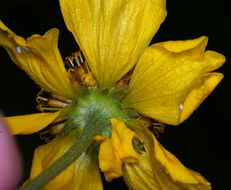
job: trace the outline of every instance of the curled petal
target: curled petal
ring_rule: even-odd
[[[189,117],[192,113],[200,104],[213,90],[219,83],[223,78],[223,75],[224,74],[212,72],[214,73],[209,73],[204,75],[201,79],[202,81],[201,85],[200,85],[192,90],[190,92],[185,99],[184,103],[182,105],[182,111],[180,117],[179,123],[183,122],[183,121]]]
[[[125,124],[121,121],[116,119],[111,119],[112,131],[111,139],[105,136],[97,136],[96,135],[95,140],[101,144],[100,146],[99,157],[99,164],[102,172],[104,172],[105,177],[107,181],[111,181],[114,177],[115,178],[119,177],[123,175],[121,165],[122,167],[122,162],[127,162],[132,163],[137,162],[138,158],[138,154],[136,152],[133,148],[132,141],[132,139],[135,134],[134,132],[127,128]]]
[[[207,37],[202,37],[194,40],[170,42],[166,42],[155,44],[146,49],[140,58],[132,76],[130,84],[131,88],[124,100],[124,105],[135,109],[141,113],[164,123],[175,125],[177,125],[189,117],[189,116],[214,89],[223,77],[223,75],[218,73],[209,73],[212,71],[220,67],[225,61],[225,57],[218,53],[211,51],[203,52],[207,44]]]
[[[15,34],[0,21],[0,45],[4,47],[7,51],[13,62],[17,65],[23,70],[39,85],[43,88],[56,94],[69,98],[74,98],[74,92],[71,87],[69,78],[64,66],[61,56],[58,49],[58,37],[59,33],[58,29],[53,28],[44,34],[44,36],[36,35],[30,36],[27,40]]]
[[[186,183],[196,184],[198,182],[197,179],[194,178],[194,175],[191,175],[191,174],[190,170],[189,170],[183,166],[179,160],[172,154],[163,147],[157,140],[154,135],[152,135],[154,144],[154,151],[155,159],[163,166],[166,173],[169,173],[173,181],[178,181]]]
[[[161,187],[164,186],[174,187],[175,186],[179,189],[204,189],[208,190],[211,189],[210,183],[202,176],[198,173],[192,170],[187,168],[172,154],[168,151],[161,145],[159,143],[155,137],[156,136],[152,135],[153,139],[153,145],[154,149],[151,149],[149,153],[153,168],[156,172],[156,175],[160,175],[160,179],[158,179],[158,182]],[[155,165],[157,165],[158,162],[158,166],[154,169]],[[161,180],[162,177],[165,180]],[[154,155],[156,156],[151,156]]]
[[[162,189],[166,190],[170,189],[179,190],[199,190],[197,189],[206,190],[211,190],[211,184],[202,176],[197,172],[185,167],[175,156],[168,151],[160,144],[152,133],[146,129],[140,126],[136,126],[136,131],[140,138],[143,140],[145,148],[145,152],[140,156],[143,162],[133,163],[124,165],[124,177],[131,189]],[[150,177],[150,183],[137,179],[136,175],[139,175],[141,178]],[[143,171],[147,171],[143,173]]]
[[[201,37],[191,40],[185,40],[173,41],[169,41],[157,43],[155,45],[163,47],[169,51],[172,52],[177,53],[189,50],[191,50],[193,54],[203,54],[204,51],[208,42],[208,38],[205,36],[201,36]]]
[[[95,0],[60,0],[60,4],[63,16],[68,29],[72,32],[82,51],[89,65],[101,88],[106,88],[110,87],[123,76],[132,68],[143,51],[149,44],[151,40],[166,16],[166,4],[165,0],[136,0],[130,1],[112,0],[108,1],[102,0],[99,1]]]
[[[122,166],[122,162],[115,152],[111,141],[108,137],[102,138],[102,136],[96,136],[95,139],[97,142],[101,143],[100,148],[98,159],[99,159],[99,166],[101,170],[104,174],[106,180],[109,182],[114,178],[117,178],[122,176],[123,175],[121,167]]]
[[[90,153],[83,153],[78,159],[45,186],[43,190],[55,189],[59,190],[66,189],[70,190],[81,189],[91,190],[92,189],[101,190],[103,189],[101,180],[100,175],[97,164],[92,162]],[[35,150],[34,155],[29,181],[34,178],[53,163],[60,157],[72,146],[75,141],[75,135],[69,135],[67,136],[61,136],[56,138],[48,144],[41,146]]]
[[[59,110],[58,112],[50,113],[40,113],[24,115],[18,116],[4,117],[5,122],[7,123],[10,131],[13,135],[23,134],[23,135],[35,133],[41,130],[46,127],[59,116],[60,112]]]
[[[120,159],[124,162],[136,162],[138,159],[138,155],[134,149],[132,144],[132,140],[135,134],[133,131],[126,127],[125,123],[119,120],[115,119],[111,119],[112,131],[111,140],[114,148],[117,154],[119,155]]]

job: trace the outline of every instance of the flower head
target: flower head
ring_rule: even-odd
[[[10,126],[11,134],[31,134],[42,130],[42,134],[50,134],[54,138],[51,142],[36,149],[34,155],[33,163],[29,180],[33,179],[46,169],[81,139],[83,144],[87,146],[74,162],[46,185],[43,189],[103,189],[98,168],[103,172],[107,181],[123,176],[130,189],[210,189],[210,183],[199,174],[183,166],[178,159],[159,144],[155,136],[150,130],[160,122],[172,125],[178,125],[188,118],[191,114],[212,91],[223,78],[223,74],[212,72],[223,64],[225,60],[224,56],[213,51],[205,51],[208,39],[204,36],[196,39],[183,41],[170,41],[154,44],[148,47],[151,40],[166,17],[166,0],[101,1],[89,0],[59,0],[65,23],[74,36],[84,56],[78,51],[64,61],[69,68],[67,72],[57,46],[59,29],[51,29],[42,36],[34,35],[26,39],[16,35],[0,21],[0,45],[6,48],[12,60],[32,78],[42,89],[37,96],[38,108],[44,113],[39,113],[21,116],[9,117],[5,119]],[[84,140],[93,136],[95,141],[88,144]],[[49,125],[49,129],[45,128]]]

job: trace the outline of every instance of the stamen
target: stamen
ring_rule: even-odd
[[[164,132],[166,126],[165,125],[165,124],[158,122],[154,122],[151,130],[156,137],[158,138],[160,135],[161,134]]]
[[[35,98],[39,100],[40,98],[40,101],[42,97],[43,98],[48,99],[50,95],[51,94],[47,91],[43,89],[41,89],[37,94],[37,98]]]
[[[146,117],[140,116],[138,119],[142,125],[146,128],[147,128],[157,137],[161,136],[159,135],[162,134],[164,131],[166,126],[165,125],[165,124],[158,122]]]
[[[38,104],[37,109],[43,112],[51,112],[58,111],[62,108],[67,107],[71,107],[72,103],[72,100],[66,98],[56,94],[52,93],[49,92],[43,89],[39,91],[37,95],[36,101]]]
[[[129,83],[131,79],[131,74],[133,73],[129,71],[126,75],[117,82],[116,87],[117,90],[120,90],[125,88],[128,87]]]
[[[52,107],[57,108],[63,108],[69,106],[70,106],[70,104],[64,103],[58,100],[52,99],[48,99],[47,104],[48,106],[54,108]]]
[[[49,131],[47,130],[43,131],[40,131],[39,133],[39,137],[41,140],[45,140],[45,137],[46,139],[49,135]]]
[[[71,67],[74,67],[75,66],[70,58],[68,60],[71,65]]]
[[[40,96],[36,98],[36,102],[38,103],[42,101],[48,101],[48,99],[46,98],[40,97]]]
[[[69,67],[70,68],[74,67],[78,66],[76,67],[83,65],[85,61],[81,52],[79,51],[72,53],[72,55],[65,58],[65,62]]]
[[[67,119],[67,116],[60,116],[54,120],[50,125],[41,131],[39,133],[39,137],[40,139],[45,141],[47,143],[51,141],[56,135],[58,135],[61,130],[65,127]]]
[[[73,101],[62,96],[52,93],[50,93],[50,96],[55,99],[60,101],[65,102],[69,104],[73,102]]]
[[[78,81],[76,80],[71,79],[70,81],[71,85],[75,92],[77,92],[79,95],[82,91],[82,87]]]
[[[49,128],[49,132],[50,134],[55,136],[56,135],[65,127],[66,123],[67,122],[62,122],[64,123],[60,123],[53,125]]]
[[[151,127],[153,125],[153,121],[150,119],[146,117],[142,117],[142,115],[139,120],[144,127],[147,128]]]
[[[39,133],[39,137],[40,139],[46,141],[44,142],[48,143],[55,137],[51,135],[50,134],[49,130],[44,130],[46,131],[40,131]]]
[[[55,108],[45,107],[45,105],[43,105],[39,104],[37,107],[38,110],[42,112],[53,112],[61,110],[61,108]]]
[[[96,81],[94,78],[93,74],[91,72],[87,72],[89,73],[83,75],[81,79],[83,80],[81,81],[84,81],[86,86],[89,87],[95,85]]]
[[[76,54],[78,58],[79,60],[80,58],[80,62],[83,63],[84,61],[83,56],[81,52],[82,51],[78,51]]]
[[[85,73],[86,75],[86,72],[84,68],[82,67],[84,66],[79,65],[81,66],[70,68],[68,71],[72,77],[73,78],[79,81],[79,82],[82,81],[82,77]]]
[[[89,73],[91,73],[90,69],[88,65],[81,52],[82,51],[77,51],[79,52],[75,52],[70,56],[65,58],[65,65],[69,66],[67,68],[70,79],[71,84],[73,88],[77,93],[81,93],[83,89],[82,88],[83,85],[86,85],[86,81],[88,80],[89,85],[87,86],[91,86],[95,84],[95,80],[93,76],[93,74],[90,81],[89,78]],[[87,75],[87,79],[86,78]],[[94,80],[92,80],[93,78]]]
[[[51,124],[56,124],[67,120],[67,116],[60,116],[54,120]]]

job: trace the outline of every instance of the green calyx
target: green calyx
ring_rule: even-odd
[[[110,137],[111,132],[110,119],[115,118],[123,121],[127,120],[131,116],[135,116],[135,113],[124,109],[120,103],[120,99],[124,94],[126,90],[118,91],[114,92],[114,90],[107,90],[101,91],[94,87],[91,88],[91,89],[84,92],[82,96],[77,97],[76,105],[71,109],[68,116],[67,123],[63,130],[62,129],[61,134],[66,134],[75,129],[76,129],[78,136],[86,126],[97,125],[104,126],[103,129],[99,135],[106,135]]]

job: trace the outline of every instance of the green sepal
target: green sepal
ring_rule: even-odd
[[[128,86],[118,91],[114,91],[112,88],[111,92],[110,92],[112,97],[117,100],[121,100],[125,94],[126,94],[130,87],[131,86]]]
[[[82,92],[82,96],[85,96],[89,94],[90,92],[90,91],[87,86],[85,82],[85,78],[83,81],[82,89],[83,88]]]

